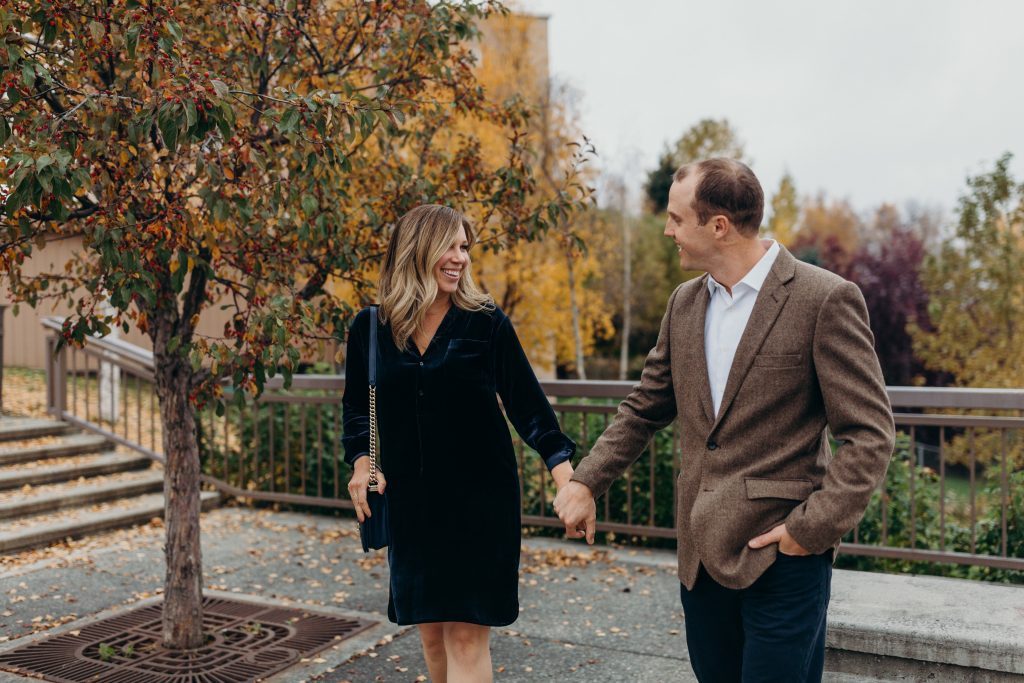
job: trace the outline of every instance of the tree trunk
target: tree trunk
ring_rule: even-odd
[[[164,488],[166,540],[165,551],[166,568],[163,616],[163,640],[166,647],[178,649],[194,649],[205,643],[202,625],[202,569],[200,535],[200,469],[194,410],[189,400],[190,367],[187,359],[166,351],[166,336],[157,335],[155,352],[156,380],[163,431],[163,444],[166,457]]]
[[[621,340],[620,356],[619,379],[626,380],[628,372],[629,350],[629,339],[631,331],[631,238],[629,222],[625,212],[624,201],[621,210],[622,231],[623,239],[623,287],[622,342]]]
[[[575,277],[572,252],[570,248],[566,253],[569,293],[576,360],[576,366],[578,379],[583,380],[587,380],[585,368],[581,330],[580,311],[576,296],[575,281]]]

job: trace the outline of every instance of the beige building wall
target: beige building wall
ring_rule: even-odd
[[[73,312],[73,308],[58,300],[46,300],[34,309],[24,304],[19,305],[19,314],[15,317],[11,307],[9,294],[5,285],[0,290],[0,303],[8,306],[4,315],[3,366],[45,369],[45,340],[49,333],[42,325],[42,319],[52,316],[63,317]],[[66,263],[84,248],[80,236],[47,244],[45,249],[33,251],[32,259],[26,261],[24,268],[26,275],[34,275],[48,272],[61,273]],[[223,334],[224,325],[230,318],[230,311],[221,311],[218,305],[208,305],[201,314],[198,330],[200,334],[219,337]],[[120,338],[150,351],[152,347],[149,337],[133,327],[128,334],[120,330]]]

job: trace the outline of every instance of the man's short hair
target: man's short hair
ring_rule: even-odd
[[[699,173],[699,178],[692,207],[696,213],[701,224],[707,223],[713,215],[719,214],[727,217],[741,234],[749,237],[757,235],[762,221],[764,208],[764,193],[759,181],[747,165],[737,160],[725,158],[713,158],[681,166],[674,174],[673,179],[677,183],[693,173]]]

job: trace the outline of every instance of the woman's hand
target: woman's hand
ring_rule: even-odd
[[[551,474],[555,482],[557,489],[560,490],[569,482],[574,472],[573,468],[570,461],[566,460],[556,466],[551,470]]]
[[[347,488],[354,504],[359,523],[363,523],[371,514],[367,498],[370,476],[370,460],[368,456],[358,457],[354,464],[354,471]],[[386,486],[386,481],[383,473],[378,468],[377,475],[377,493],[383,493]]]

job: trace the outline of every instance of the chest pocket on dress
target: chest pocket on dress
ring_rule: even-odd
[[[483,381],[487,378],[488,341],[468,339],[452,339],[449,344],[444,363],[447,380],[477,382]]]

